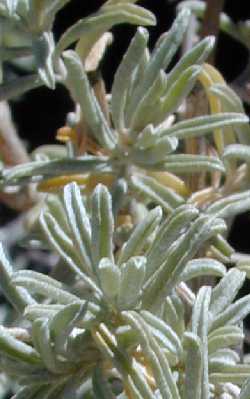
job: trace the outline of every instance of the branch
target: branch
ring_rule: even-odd
[[[205,37],[211,35],[215,36],[217,38],[219,33],[220,19],[220,13],[222,12],[225,0],[207,0],[207,4],[204,17],[202,29],[201,33],[201,37]],[[208,60],[209,63],[213,64],[214,62],[214,51],[210,56]]]

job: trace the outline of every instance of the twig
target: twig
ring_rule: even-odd
[[[207,4],[204,17],[202,29],[201,33],[201,37],[204,37],[212,35],[216,37],[217,38],[218,37],[220,22],[220,13],[222,12],[225,0],[207,0]],[[210,56],[208,60],[209,63],[213,64],[214,62],[214,51]]]
[[[12,120],[9,106],[7,102],[3,101],[0,104],[0,155],[3,162],[7,165],[12,166],[27,162],[29,161],[29,157],[27,152],[20,138],[19,138]]]

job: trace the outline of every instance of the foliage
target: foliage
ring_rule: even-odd
[[[7,377],[16,384],[13,399],[93,398],[146,399],[172,399],[248,398],[250,394],[249,381],[250,365],[240,355],[244,339],[243,320],[250,311],[250,295],[237,299],[237,295],[250,271],[249,260],[239,260],[226,240],[229,222],[239,213],[250,208],[249,191],[249,126],[242,102],[215,68],[205,62],[214,45],[214,37],[205,38],[180,57],[176,65],[169,68],[185,36],[190,20],[190,9],[202,16],[201,2],[185,1],[170,30],[161,36],[151,53],[148,48],[149,32],[141,26],[137,30],[115,74],[110,95],[106,94],[103,83],[97,72],[100,59],[110,41],[108,31],[114,24],[129,23],[146,26],[155,24],[155,16],[132,0],[109,0],[94,14],[80,20],[68,29],[55,44],[52,29],[56,14],[68,1],[7,0],[0,3],[1,21],[5,27],[1,39],[1,62],[20,62],[26,70],[26,75],[13,81],[1,80],[0,99],[8,100],[42,84],[53,90],[57,84],[63,84],[68,90],[75,104],[75,110],[67,115],[66,125],[56,133],[61,145],[42,146],[29,155],[29,162],[16,165],[1,164],[0,187],[3,195],[15,189],[15,195],[22,195],[27,188],[33,187],[32,207],[26,216],[28,234],[57,255],[58,261],[50,276],[31,270],[17,270],[10,263],[4,249],[0,246],[0,287],[18,315],[13,324],[0,326],[0,366],[3,373],[3,396],[9,387]],[[190,112],[189,105],[195,105],[197,93],[202,93],[205,112]],[[213,284],[193,286],[203,276],[213,278]],[[222,14],[221,23],[225,31],[225,18]],[[76,43],[74,50],[66,49]]]

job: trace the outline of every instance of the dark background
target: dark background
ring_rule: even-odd
[[[30,150],[42,144],[54,142],[56,129],[64,125],[65,115],[73,107],[68,94],[62,86],[58,86],[54,92],[44,87],[34,90],[25,95],[20,99],[12,102],[13,115],[20,134]],[[240,44],[224,34],[220,34],[218,42],[216,57],[216,65],[222,73],[227,81],[231,82],[240,74],[247,62],[247,50]],[[102,71],[108,90],[111,86],[114,73],[129,42],[135,31],[135,27],[120,25],[113,29],[115,40],[106,55],[102,64]],[[81,18],[97,10],[105,2],[100,0],[72,0],[65,8],[58,13],[55,23],[54,30],[55,37],[59,38],[65,29]],[[151,38],[150,45],[152,46],[161,33],[168,30],[175,16],[175,11],[178,1],[164,0],[143,0],[138,3],[150,9],[157,16],[158,26],[150,28]],[[238,217],[231,231],[230,241],[238,251],[250,252],[250,212]],[[235,21],[250,19],[250,0],[226,0],[224,11]],[[0,225],[8,221],[11,213],[6,210],[0,210]],[[18,69],[12,72],[19,74]]]

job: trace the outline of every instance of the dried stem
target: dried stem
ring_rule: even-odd
[[[222,12],[225,0],[207,0],[207,4],[205,13],[203,23],[201,34],[201,37],[204,37],[212,35],[216,37],[217,38],[219,33],[220,17],[220,13]],[[209,63],[213,64],[214,62],[214,51],[210,56],[208,60]]]

